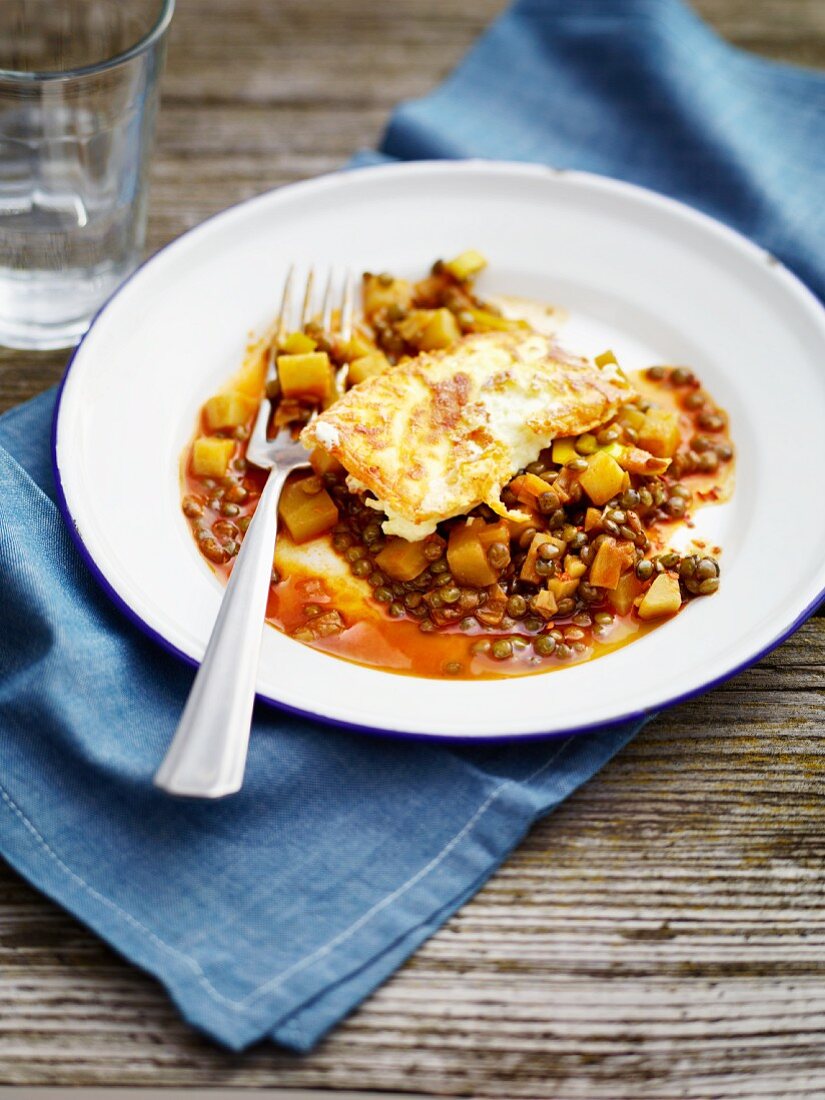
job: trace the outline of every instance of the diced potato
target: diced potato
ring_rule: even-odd
[[[538,613],[543,619],[548,620],[554,616],[558,609],[557,600],[551,591],[544,589],[531,598],[529,606],[531,611]]]
[[[522,319],[504,317],[486,310],[470,307],[461,311],[472,318],[473,328],[484,331],[508,331],[524,329],[530,326]]]
[[[570,577],[576,579],[580,578],[587,572],[587,566],[581,559],[573,555],[566,555],[564,561],[564,571]]]
[[[625,447],[623,454],[618,460],[623,469],[629,472],[649,476],[665,472],[670,464],[671,459],[657,457],[649,452],[636,447]]]
[[[348,368],[348,379],[353,384],[357,384],[369,378],[382,373],[390,366],[389,361],[381,351],[374,351],[366,355],[358,357],[350,362]]]
[[[455,316],[449,309],[442,308],[435,311],[434,316],[424,330],[418,344],[422,351],[427,351],[447,348],[459,340],[462,334]]]
[[[380,569],[392,579],[401,582],[406,582],[415,578],[427,568],[429,562],[424,553],[424,541],[410,542],[402,538],[390,538],[383,550],[377,554],[375,560]]]
[[[445,263],[446,269],[459,281],[463,282],[477,275],[487,264],[486,258],[477,251],[473,250],[466,250],[452,260]]]
[[[196,476],[218,478],[225,476],[236,445],[233,440],[210,437],[199,437],[194,441],[192,453],[192,471]]]
[[[500,625],[505,615],[507,599],[506,594],[499,584],[495,583],[487,588],[488,598],[484,605],[476,611],[476,616],[480,622],[487,626],[496,626]]]
[[[288,334],[285,338],[281,346],[281,351],[290,354],[303,354],[315,351],[317,345],[316,341],[303,332],[297,331]]]
[[[649,620],[663,617],[677,613],[681,606],[681,595],[679,581],[675,574],[663,573],[657,576],[643,598],[638,608],[638,614],[641,619]]]
[[[617,418],[621,424],[638,432],[644,423],[645,415],[640,409],[633,405],[626,405],[619,412]]]
[[[235,392],[221,393],[209,399],[204,406],[204,411],[206,422],[211,431],[231,427],[236,427],[245,425],[255,410],[257,404],[252,399],[241,393]]]
[[[644,585],[638,579],[633,570],[628,570],[620,578],[615,589],[608,591],[607,596],[608,601],[618,615],[625,615],[629,613],[636,599],[641,593]]]
[[[594,504],[601,506],[621,491],[624,480],[624,472],[612,456],[601,450],[592,455],[588,459],[588,466],[580,476],[580,484]]]
[[[316,474],[322,475],[328,473],[339,473],[343,471],[343,465],[327,451],[320,447],[315,447],[309,456],[309,461]]]
[[[511,539],[519,539],[524,532],[530,528],[538,528],[541,524],[539,518],[531,514],[524,514],[524,518],[515,518],[509,515],[505,520],[509,533]]]
[[[380,310],[395,304],[405,309],[410,306],[413,294],[413,287],[407,280],[394,278],[383,275],[377,275],[365,274],[363,282],[363,301],[365,314],[370,318]]]
[[[575,448],[575,438],[560,438],[553,441],[552,448],[552,461],[557,464],[564,465],[579,458],[580,457]]]
[[[303,479],[289,482],[283,489],[279,504],[279,515],[286,526],[293,541],[300,544],[318,536],[333,526],[338,520],[338,508],[324,488],[312,493],[306,492],[302,486]]]
[[[520,573],[520,579],[534,583],[541,583],[543,577],[536,571],[536,565],[539,549],[544,543],[550,543],[556,546],[559,551],[559,558],[564,554],[567,544],[562,540],[543,532],[539,532],[533,537]]]
[[[550,485],[536,474],[528,473],[518,476],[510,482],[509,487],[518,500],[528,508],[535,508],[539,497],[550,489]]]
[[[296,397],[307,397],[316,398],[323,401],[329,397],[333,388],[333,373],[328,355],[324,352],[310,352],[308,353],[278,355],[277,360],[278,376],[282,394],[285,398]]]
[[[495,583],[507,562],[500,568],[493,567],[489,562],[487,551],[494,542],[498,542],[509,549],[509,533],[506,523],[487,524],[480,518],[468,524],[455,524],[450,533],[447,550],[447,559],[451,572],[458,583],[478,588],[485,587]]]
[[[621,460],[626,450],[625,446],[617,442],[613,442],[598,448],[603,452],[614,458],[621,464]]]
[[[639,446],[658,457],[670,458],[675,454],[680,442],[679,418],[677,412],[661,409],[650,409],[647,414],[638,435]]]
[[[586,510],[584,524],[584,531],[588,533],[593,530],[599,529],[602,524],[602,515],[599,509],[589,506]]]
[[[356,329],[344,349],[344,357],[349,361],[371,354],[377,350],[376,346],[366,334]]]
[[[563,599],[572,597],[575,593],[580,583],[579,578],[564,579],[557,577],[551,577],[547,583],[547,588],[559,603]]]
[[[595,357],[594,363],[601,368],[609,364],[618,365],[618,361],[612,350],[608,349],[607,351]]]
[[[619,545],[614,538],[606,537],[599,547],[590,567],[589,581],[592,585],[609,589],[616,589],[622,573],[629,569],[633,559],[633,548],[627,543]]]

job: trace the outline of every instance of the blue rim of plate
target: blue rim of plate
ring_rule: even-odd
[[[764,647],[731,669],[695,688],[664,700],[656,709],[629,711],[603,722],[592,722],[560,730],[473,736],[464,734],[422,733],[355,723],[305,710],[256,691],[256,701],[288,714],[347,731],[398,739],[466,745],[549,740],[612,729],[618,726],[649,721],[663,711],[702,696],[756,664],[785,641],[811,617],[825,600],[824,587],[795,619]],[[166,651],[193,668],[199,668],[200,662],[178,648],[147,622],[125,601],[110,583],[85,544],[69,508],[57,459],[57,436],[62,397],[72,367],[84,343],[103,313],[139,272],[150,265],[168,249],[214,220],[276,192],[280,193],[343,174],[339,171],[285,185],[238,202],[212,215],[180,234],[138,265],[96,311],[88,328],[72,352],[58,387],[50,432],[51,462],[58,506],[81,558],[104,593],[133,626]],[[608,185],[652,198],[696,219],[732,240],[772,266],[777,274],[789,281],[797,293],[825,314],[825,307],[807,286],[777,258],[737,231],[714,218],[679,201],[641,186],[594,173],[554,168],[538,164],[478,159],[463,160],[428,160],[375,165],[345,170],[348,176],[391,172],[395,169],[467,166],[518,169],[550,177],[562,175]]]

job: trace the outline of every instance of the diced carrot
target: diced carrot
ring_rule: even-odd
[[[589,580],[592,585],[609,589],[616,589],[623,572],[630,567],[633,556],[633,548],[627,543],[619,545],[614,538],[606,537],[599,547],[590,568]]]
[[[556,546],[559,552],[558,557],[563,555],[567,545],[564,541],[544,532],[537,532],[530,544],[527,555],[519,575],[520,579],[534,583],[541,583],[543,577],[535,570],[540,547],[544,544],[550,543]]]

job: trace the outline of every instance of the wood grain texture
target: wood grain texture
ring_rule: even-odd
[[[539,824],[492,881],[388,983],[308,1058],[288,1056],[265,1043],[243,1056],[228,1055],[189,1031],[157,987],[4,867],[0,872],[0,1084],[195,1085],[380,1090],[414,1095],[604,1099],[825,1096],[825,811],[825,619],[817,617],[760,664],[705,697],[662,716],[554,816]],[[151,249],[228,204],[282,183],[327,171],[378,139],[391,106],[400,98],[424,93],[442,78],[503,4],[501,0],[312,0],[179,0],[166,80],[152,184]],[[697,9],[733,41],[770,56],[825,66],[825,7],[820,0],[698,0]],[[59,378],[66,355],[0,351],[0,409],[38,392]]]

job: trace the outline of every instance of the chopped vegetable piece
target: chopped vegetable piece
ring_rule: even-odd
[[[209,399],[204,406],[204,412],[207,425],[212,431],[230,427],[236,427],[245,425],[255,410],[256,402],[242,393],[234,392],[222,393]]]
[[[298,544],[305,542],[320,535],[334,525],[338,520],[338,509],[330,496],[323,487],[319,492],[307,493],[301,485],[302,479],[287,483],[283,490],[279,504],[279,514],[286,526],[293,541]]]
[[[548,543],[553,545],[557,552],[554,560],[560,560],[566,549],[566,543],[562,540],[546,533],[538,532],[532,539],[528,552],[520,573],[520,579],[539,585],[543,579],[536,566],[541,546]]]
[[[368,318],[372,318],[379,310],[387,308],[393,304],[405,309],[409,308],[413,295],[412,285],[406,280],[379,275],[365,274],[363,284],[363,299],[364,311]]]
[[[317,474],[322,475],[328,473],[341,473],[344,469],[341,463],[322,447],[315,447],[309,456],[309,461],[313,469]]]
[[[536,508],[538,499],[550,488],[549,484],[536,474],[526,473],[515,478],[509,483],[509,488],[520,502],[529,508]]]
[[[589,581],[593,586],[613,589],[617,587],[622,573],[629,569],[633,560],[633,547],[626,543],[618,545],[616,540],[610,537],[606,537],[599,547],[590,568]]]
[[[477,251],[468,249],[452,260],[445,263],[446,269],[459,281],[464,282],[475,276],[487,265],[487,260]]]
[[[462,311],[472,318],[473,326],[476,330],[489,331],[510,331],[516,329],[523,329],[529,327],[523,319],[509,318],[484,310],[473,307],[469,307]]]
[[[555,615],[558,609],[557,600],[551,591],[545,589],[536,594],[530,601],[530,609],[536,612],[547,621]]]
[[[644,422],[638,433],[638,440],[639,446],[656,456],[670,458],[675,454],[680,442],[680,435],[678,414],[672,411],[661,409],[650,409],[645,416]]]
[[[401,538],[390,538],[383,550],[376,555],[375,560],[380,569],[392,579],[401,582],[406,582],[412,580],[425,570],[430,563],[424,552],[424,542],[410,542]]]
[[[623,407],[620,411],[617,417],[618,421],[624,426],[628,427],[638,432],[645,420],[645,414],[638,408],[631,404]]]
[[[457,583],[479,588],[488,586],[495,583],[509,560],[509,552],[499,568],[494,567],[490,562],[487,550],[495,543],[500,543],[505,547],[509,547],[509,533],[506,523],[487,524],[480,518],[468,524],[457,524],[451,529],[447,549],[447,560],[451,571]]]
[[[655,456],[648,451],[633,447],[626,447],[623,454],[618,460],[623,469],[632,473],[648,476],[664,473],[670,465],[670,459]]]
[[[623,573],[614,590],[608,591],[607,598],[616,613],[623,616],[629,613],[637,597],[641,594],[644,586],[632,570]]]
[[[225,388],[225,392],[234,392],[242,394],[258,402],[263,392],[269,356],[269,349],[262,340],[249,347],[241,367],[229,381]]]
[[[225,476],[235,448],[235,442],[231,440],[209,437],[199,437],[194,442],[192,452],[192,472],[197,476],[202,477],[219,478]]]
[[[391,364],[383,353],[379,351],[373,351],[368,354],[352,360],[349,364],[348,377],[352,384],[357,384],[372,376],[383,373]]]
[[[600,510],[594,507],[588,507],[585,514],[584,527],[584,531],[588,533],[593,530],[601,529],[602,521],[602,515]]]
[[[422,332],[417,343],[418,348],[423,351],[428,351],[446,348],[456,342],[461,336],[461,331],[454,315],[448,308],[436,309],[433,316]]]
[[[306,397],[324,400],[330,396],[333,386],[333,373],[328,355],[324,352],[312,352],[308,353],[279,355],[277,359],[278,375],[283,396],[287,398],[294,397]]]
[[[297,331],[291,333],[286,336],[281,346],[281,351],[290,354],[301,354],[314,352],[317,346],[317,342],[304,332]]]
[[[571,555],[567,555],[564,560],[564,570],[570,577],[575,579],[580,578],[587,572],[587,566],[581,559]]]
[[[577,451],[575,446],[576,438],[560,438],[553,441],[552,448],[552,460],[555,464],[564,465],[581,457]]]
[[[580,475],[580,484],[595,505],[603,505],[622,490],[625,475],[622,469],[613,457],[601,449],[588,458],[588,468]]]
[[[551,577],[547,583],[547,588],[554,596],[559,603],[563,599],[572,597],[575,593],[580,583],[579,579],[574,578],[568,579],[564,579],[557,577]]]
[[[363,333],[356,330],[344,348],[344,357],[349,361],[371,354],[377,350],[375,343]]]
[[[509,515],[505,520],[509,533],[510,539],[517,541],[525,531],[531,528],[537,528],[540,524],[540,520],[536,516],[532,515],[525,515],[524,518],[515,518]]]
[[[609,349],[596,357],[594,361],[598,367],[603,367],[609,364],[613,364],[618,366],[618,361],[612,350]]]
[[[674,574],[663,573],[656,577],[651,586],[645,594],[638,608],[638,614],[641,619],[648,620],[675,614],[681,608],[681,598],[680,587],[678,579]]]

